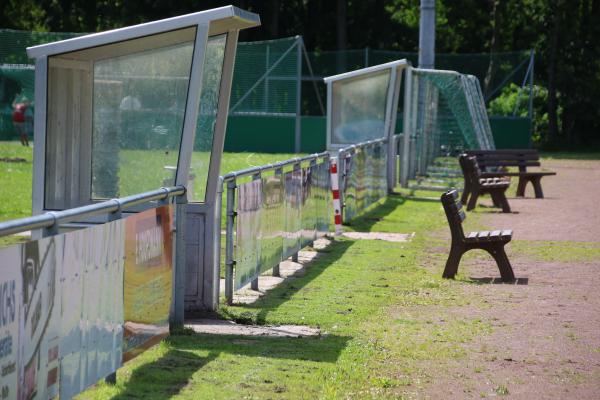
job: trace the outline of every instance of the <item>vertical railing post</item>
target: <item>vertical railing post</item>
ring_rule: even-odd
[[[316,157],[310,160],[311,182],[311,186],[310,190],[311,192],[316,189],[312,186],[315,178],[315,174],[317,162],[317,158]],[[318,212],[317,214],[316,202],[315,204],[314,202],[312,211],[314,215],[314,216],[313,220],[315,221],[314,230],[314,234],[312,235],[313,239],[310,243],[310,247],[314,247],[314,239],[316,235],[316,223]]]
[[[408,187],[408,181],[411,175],[411,138],[413,134],[412,128],[413,124],[412,83],[412,67],[405,68],[405,86],[403,112],[403,143],[402,147],[400,172],[401,186],[405,188]]]
[[[302,162],[298,161],[293,164],[293,168],[294,174],[297,170],[301,172],[301,163]],[[296,251],[291,257],[293,262],[298,262],[298,251]],[[300,202],[298,202],[298,207],[300,211],[300,221],[302,221],[302,209],[300,206]],[[302,193],[301,194],[302,188],[302,181],[301,179],[299,191],[298,195],[301,197]],[[300,239],[298,236],[297,241],[297,247],[299,247]],[[296,235],[302,232],[295,232]]]
[[[235,202],[236,182],[235,177],[227,182],[226,207],[226,264],[225,293],[227,304],[230,305],[233,303],[233,277],[235,263],[234,256],[234,232],[236,212],[235,211]]]
[[[280,181],[282,190],[285,192],[285,185],[283,172],[283,168],[279,167],[274,170],[274,176],[278,177]],[[280,263],[276,263],[278,264],[274,266],[272,270],[272,276],[276,277],[280,277]]]
[[[185,281],[186,256],[185,233],[186,218],[187,196],[184,195],[177,197],[175,204],[175,259],[173,267],[173,306],[170,324],[170,330],[183,328],[184,322]]]
[[[258,279],[260,268],[260,246],[257,251],[256,270],[256,278],[251,281],[251,289],[254,290],[258,291],[259,289],[259,277]],[[261,179],[261,175],[260,171],[257,173],[252,175],[252,180],[259,180]],[[259,207],[262,207],[262,204],[259,204]],[[260,222],[260,217],[259,220]]]
[[[337,166],[338,172],[338,180],[340,212],[340,216],[342,223],[344,220],[345,198],[346,182],[346,153],[341,149],[338,154],[337,160],[338,164]]]

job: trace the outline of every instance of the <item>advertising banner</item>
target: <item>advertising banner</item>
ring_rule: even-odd
[[[125,219],[125,229],[126,235],[125,246],[124,287],[124,349],[123,360],[127,361],[155,344],[168,335],[169,331],[168,323],[172,297],[172,252],[173,208],[169,206],[164,206],[136,214]]]
[[[167,335],[172,293],[172,207],[162,206],[125,219],[0,249],[0,399],[29,399],[70,398],[112,373],[127,360]]]

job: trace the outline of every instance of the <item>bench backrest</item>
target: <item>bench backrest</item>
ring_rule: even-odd
[[[462,222],[466,219],[466,215],[463,209],[462,204],[459,199],[457,190],[453,189],[441,195],[441,200],[449,225],[453,241],[464,241],[464,234],[462,226]]]
[[[479,167],[476,158],[477,157],[469,156],[466,154],[461,154],[459,157],[459,164],[466,182],[467,182],[471,185],[478,185],[481,175],[481,171]]]
[[[468,155],[477,157],[478,166],[484,170],[489,167],[509,167],[514,166],[519,167],[519,171],[526,171],[526,167],[539,167],[540,165],[538,152],[534,149],[523,149],[521,150],[504,149],[500,150],[468,150],[464,152]]]

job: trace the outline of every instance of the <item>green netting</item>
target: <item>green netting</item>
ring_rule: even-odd
[[[238,44],[230,102],[230,114],[284,114],[295,115],[297,111],[298,65],[298,46],[301,46],[299,38],[292,37],[283,39]]]
[[[494,149],[494,143],[481,89],[477,78],[471,75],[460,74],[454,71],[424,70],[414,69],[412,76],[412,99],[410,120],[412,124],[409,131],[413,132],[414,147],[413,174],[425,174],[429,165],[438,157],[453,156],[466,149]]]
[[[86,34],[84,33],[46,32],[35,32],[6,29],[0,29],[0,64],[33,64],[33,60],[29,59],[26,54],[26,47],[68,39]]]

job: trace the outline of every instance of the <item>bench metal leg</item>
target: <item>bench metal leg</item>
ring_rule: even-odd
[[[517,197],[524,197],[525,195],[525,188],[527,184],[528,180],[528,178],[521,176],[519,179],[516,194]]]
[[[534,189],[535,197],[538,198],[544,198],[543,191],[541,185],[541,176],[539,177],[533,177],[531,180]]]
[[[510,213],[511,211],[506,195],[504,191],[500,191],[502,192],[498,192],[497,196],[499,204],[499,205],[504,213]]]
[[[491,247],[485,249],[490,253],[495,260],[500,271],[501,278],[503,282],[511,282],[515,280],[514,272],[513,271],[503,245],[500,245]]]
[[[460,246],[456,246],[452,245],[449,256],[447,260],[445,268],[443,274],[443,278],[453,279],[456,275],[461,258],[466,249]]]
[[[498,208],[502,207],[502,200],[498,197],[500,197],[498,192],[496,191],[491,191],[489,192],[492,199],[493,206]]]
[[[470,197],[467,206],[467,211],[469,211],[473,210],[476,206],[479,195],[480,194],[478,190],[474,190],[470,193]]]
[[[465,179],[462,195],[461,193],[461,198],[460,200],[462,204],[466,204],[468,200],[469,194],[471,191],[470,185],[468,184],[466,180]]]

